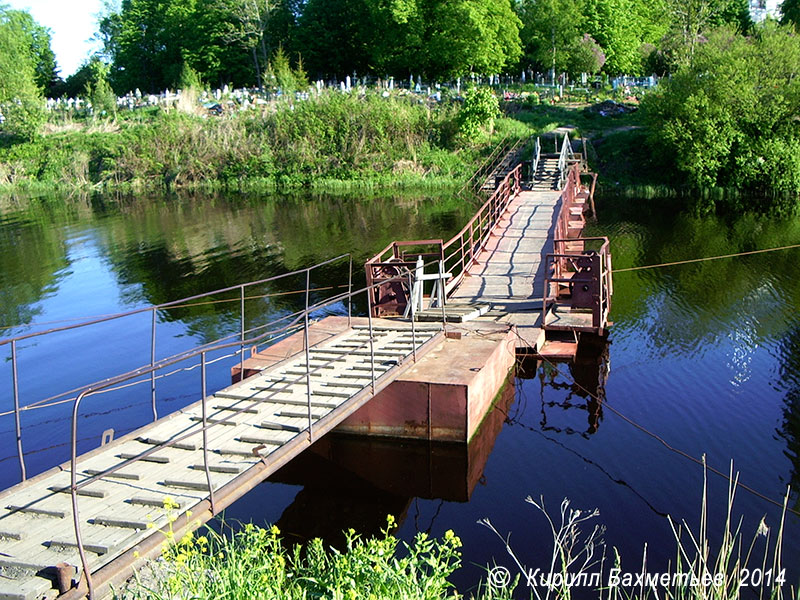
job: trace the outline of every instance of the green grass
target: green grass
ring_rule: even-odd
[[[457,105],[447,104],[431,108],[413,98],[398,96],[384,98],[377,94],[362,96],[331,93],[292,105],[282,101],[259,113],[234,113],[215,119],[172,111],[133,112],[110,122],[55,117],[41,136],[31,142],[5,137],[0,140],[0,187],[21,189],[39,186],[105,189],[209,188],[240,188],[244,182],[272,188],[327,187],[333,182],[349,182],[354,189],[364,185],[409,187],[434,182],[447,185],[471,175],[473,153],[455,151]]]

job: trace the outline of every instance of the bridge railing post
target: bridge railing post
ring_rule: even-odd
[[[151,399],[151,408],[154,422],[158,419],[157,404],[156,376],[154,368],[156,356],[156,338],[157,316],[157,308],[152,308],[151,329],[151,368],[150,377]]]
[[[312,399],[311,378],[310,359],[309,336],[309,310],[310,288],[310,275],[311,269],[306,269],[306,288],[305,299],[304,322],[304,349],[305,355],[306,377],[307,396],[308,434],[309,441],[313,441],[312,422]]]
[[[371,383],[372,394],[375,395],[375,362],[374,345],[372,307],[372,291],[369,287],[367,291],[368,313],[368,326],[370,350],[370,361]],[[413,309],[411,313],[412,322],[413,324]]]
[[[212,483],[209,465],[208,454],[208,433],[207,410],[207,385],[206,352],[201,352],[200,358],[201,374],[201,397],[202,419],[203,464],[209,492],[209,498],[212,514],[216,514],[216,510],[215,495]]]
[[[245,352],[246,329],[245,314],[245,287],[243,284],[240,288],[240,338],[241,342],[240,351],[240,379],[244,379],[245,368],[244,370]]]
[[[16,340],[12,340],[11,344],[12,364],[12,377],[15,423],[15,430],[18,458],[21,475],[21,481],[26,481],[26,468],[22,443],[21,422],[20,416],[19,395],[17,352]]]
[[[70,470],[70,489],[75,537],[81,563],[83,576],[86,580],[87,586],[87,595],[90,600],[94,600],[94,587],[90,568],[83,543],[80,522],[78,499],[77,476],[77,418],[81,402],[88,393],[88,389],[83,391],[77,396],[73,406],[71,428],[71,447]]]
[[[412,343],[413,351],[412,349],[413,359],[416,364],[417,356],[416,329],[415,324],[415,317],[413,311],[411,311],[410,316],[411,323]],[[412,278],[412,274],[410,270],[409,270],[408,274],[409,290],[412,290],[413,285]]]
[[[348,328],[352,327],[352,290],[353,282],[352,284],[353,276],[353,257],[350,253],[349,260],[349,265],[348,288]]]

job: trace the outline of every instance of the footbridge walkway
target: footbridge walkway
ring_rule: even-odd
[[[452,239],[396,242],[367,263],[367,286],[354,291],[352,256],[344,255],[301,271],[83,323],[0,340],[0,346],[10,347],[13,379],[10,391],[13,409],[3,414],[13,417],[20,482],[0,493],[0,600],[100,598],[130,575],[133,565],[160,552],[166,527],[177,537],[213,517],[365,405],[428,354],[437,361],[451,321],[468,319],[470,313],[517,329],[519,351],[563,353],[562,341],[548,338],[548,332],[567,332],[574,342],[582,332],[602,334],[606,329],[611,290],[608,241],[579,237],[592,192],[581,184],[582,162],[565,135],[559,155],[544,155],[537,140],[532,161],[532,181],[524,183],[520,165],[511,171],[460,233]],[[142,367],[65,392],[47,400],[28,401],[21,395],[17,356],[23,342],[45,343],[46,336],[151,312],[152,345]],[[156,360],[155,342],[159,311],[221,295],[241,299],[241,331],[185,352]],[[60,421],[68,425],[70,460],[32,478],[28,478],[22,412],[57,406],[69,408]],[[103,432],[99,447],[85,441],[86,415],[89,410],[110,409],[100,394],[136,384],[152,403],[152,421],[115,440],[113,428]],[[245,326],[245,299],[250,291],[283,277],[305,277],[305,308],[248,330]],[[180,365],[192,365],[198,374],[193,403],[167,416],[158,416],[157,383]],[[336,261],[349,260],[350,278],[346,292],[312,304],[312,271]],[[207,389],[210,369],[230,370],[230,364],[214,358],[227,351],[239,357],[233,385],[211,392]],[[352,316],[352,301],[364,298],[367,316]],[[246,368],[246,352],[262,357],[256,369]],[[281,349],[259,354],[257,346]]]
[[[566,132],[558,153],[544,154],[539,138],[535,139],[528,181],[523,181],[523,165],[519,164],[510,172],[462,230],[449,240],[395,241],[367,262],[367,281],[373,288],[372,305],[376,316],[403,314],[423,319],[441,319],[444,312],[451,321],[470,319],[507,323],[517,330],[519,352],[545,352],[554,357],[574,356],[581,332],[603,336],[607,328],[612,293],[611,256],[607,238],[582,237],[588,214],[593,211],[596,175],[586,173],[586,162],[581,154],[574,152]],[[432,278],[442,281],[443,292],[429,283],[428,303],[423,302],[425,288],[412,280],[399,281],[396,276],[404,269],[414,269],[417,281]],[[433,274],[424,276],[426,264]]]

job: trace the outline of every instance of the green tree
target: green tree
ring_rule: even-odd
[[[480,74],[501,73],[506,67],[515,65],[521,55],[521,45],[519,34],[521,23],[512,9],[509,0],[433,0],[427,7],[426,21],[431,25],[428,31],[428,74],[435,77],[453,78],[473,72]]]
[[[781,5],[781,24],[790,25],[797,29],[800,27],[800,0],[784,0]]]
[[[204,42],[195,29],[196,0],[123,0],[119,13],[111,13],[101,19],[100,28],[105,47],[105,52],[112,62],[111,78],[118,92],[126,92],[135,88],[148,92],[158,92],[176,85],[184,62],[196,55],[196,48]]]
[[[795,116],[800,113],[800,80],[797,76],[800,63],[800,39],[789,29],[769,24],[747,39],[729,27],[707,32],[706,42],[696,47],[694,60],[680,67],[673,77],[663,82],[656,92],[647,96],[643,104],[654,143],[696,187],[729,186],[762,191],[800,192],[800,133]]]
[[[42,95],[36,81],[36,72],[37,60],[32,48],[29,32],[21,25],[17,11],[10,11],[0,6],[0,112],[3,116],[2,130],[29,139],[35,137],[45,117]]]
[[[51,48],[51,33],[49,29],[37,23],[28,12],[19,10],[8,10],[4,12],[10,25],[18,30],[27,39],[34,62],[35,82],[46,95],[60,82],[55,56]]]
[[[490,88],[486,87],[471,87],[465,94],[464,104],[458,114],[459,133],[465,142],[473,142],[480,137],[482,132],[493,129],[495,119],[499,113],[499,101]]]
[[[516,6],[523,26],[522,35],[525,60],[530,65],[537,66],[540,70],[550,70],[552,75],[569,70],[574,61],[573,56],[583,36],[585,19],[583,12],[584,4],[582,0],[523,0]]]
[[[99,59],[99,57],[93,57],[88,64],[89,76],[85,86],[86,95],[91,103],[94,117],[112,117],[116,114],[117,104],[117,97],[110,85],[108,78],[110,67]]]
[[[637,75],[643,72],[643,57],[641,51],[643,44],[658,40],[666,29],[666,22],[659,26],[658,21],[652,22],[655,12],[653,4],[636,0],[586,0],[586,30],[602,47],[606,57],[604,71],[612,75],[623,74]]]
[[[668,0],[667,8],[672,19],[671,29],[664,43],[673,66],[692,62],[698,45],[703,41],[705,32],[709,29],[722,26],[729,26],[743,33],[748,32],[752,27],[747,0]]]
[[[450,79],[474,73],[481,74],[499,73],[516,64],[522,53],[519,32],[522,24],[513,10],[509,0],[370,0],[370,13],[374,27],[380,34],[372,46],[372,63],[378,68],[396,75],[422,74],[432,78]]]
[[[355,72],[366,73],[372,67],[372,53],[378,34],[373,26],[371,8],[367,0],[308,0],[298,21],[296,36],[296,47],[301,49],[306,65],[312,76],[337,77],[343,78]]]
[[[291,94],[298,90],[302,90],[308,87],[309,83],[301,61],[300,60],[297,69],[292,68],[288,55],[284,52],[283,48],[279,46],[273,56],[271,61],[268,66],[270,75],[276,86],[285,94]]]

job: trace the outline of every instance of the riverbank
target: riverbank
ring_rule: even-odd
[[[11,189],[61,188],[110,190],[259,188],[264,189],[398,187],[443,186],[468,179],[483,154],[512,130],[526,129],[513,122],[499,123],[491,135],[486,135],[476,144],[463,145],[458,138],[458,103],[427,104],[414,97],[369,93],[364,95],[331,93],[303,101],[274,103],[262,111],[222,114],[192,114],[158,108],[131,112],[112,120],[62,120],[47,124],[41,136],[32,141],[0,137],[0,188]]]
[[[509,137],[526,138],[568,123],[591,135],[635,122],[636,114],[606,117],[576,107],[506,104],[506,115],[495,119],[493,127],[474,140],[464,141],[459,128],[460,102],[428,103],[413,95],[368,93],[363,95],[331,93],[303,101],[274,103],[262,111],[234,112],[221,115],[189,113],[155,107],[127,112],[111,120],[56,116],[32,142],[0,136],[0,191],[85,190],[132,191],[192,189],[213,190],[288,190],[305,188],[325,191],[400,188],[427,189],[462,185],[499,143]]]
[[[565,497],[560,507],[560,519],[547,511],[543,498],[525,500],[549,520],[551,540],[541,540],[543,546],[553,550],[543,569],[527,567],[508,533],[501,533],[487,517],[477,521],[498,538],[508,557],[485,566],[485,575],[461,595],[449,578],[462,567],[462,540],[450,529],[437,538],[419,530],[408,543],[395,537],[396,519],[390,514],[379,534],[362,536],[353,529],[346,530],[336,544],[317,537],[302,545],[285,539],[276,525],[260,527],[252,523],[232,525],[223,521],[177,539],[172,529],[175,502],[169,495],[163,499],[168,522],[158,560],[141,559],[134,576],[113,596],[116,600],[220,598],[328,598],[351,600],[358,598],[422,600],[505,600],[516,597],[571,599],[588,591],[608,600],[644,599],[658,597],[704,600],[710,597],[736,600],[753,590],[774,599],[795,598],[796,591],[783,565],[782,546],[786,503],[779,524],[768,524],[765,516],[751,533],[731,517],[739,479],[731,471],[727,499],[727,517],[719,541],[708,531],[708,480],[704,478],[700,526],[696,532],[686,521],[679,523],[668,516],[678,559],[659,572],[651,567],[645,545],[640,564],[625,562],[616,549],[607,549],[603,527],[596,524],[599,510],[576,510]],[[742,545],[750,549],[742,555]]]

